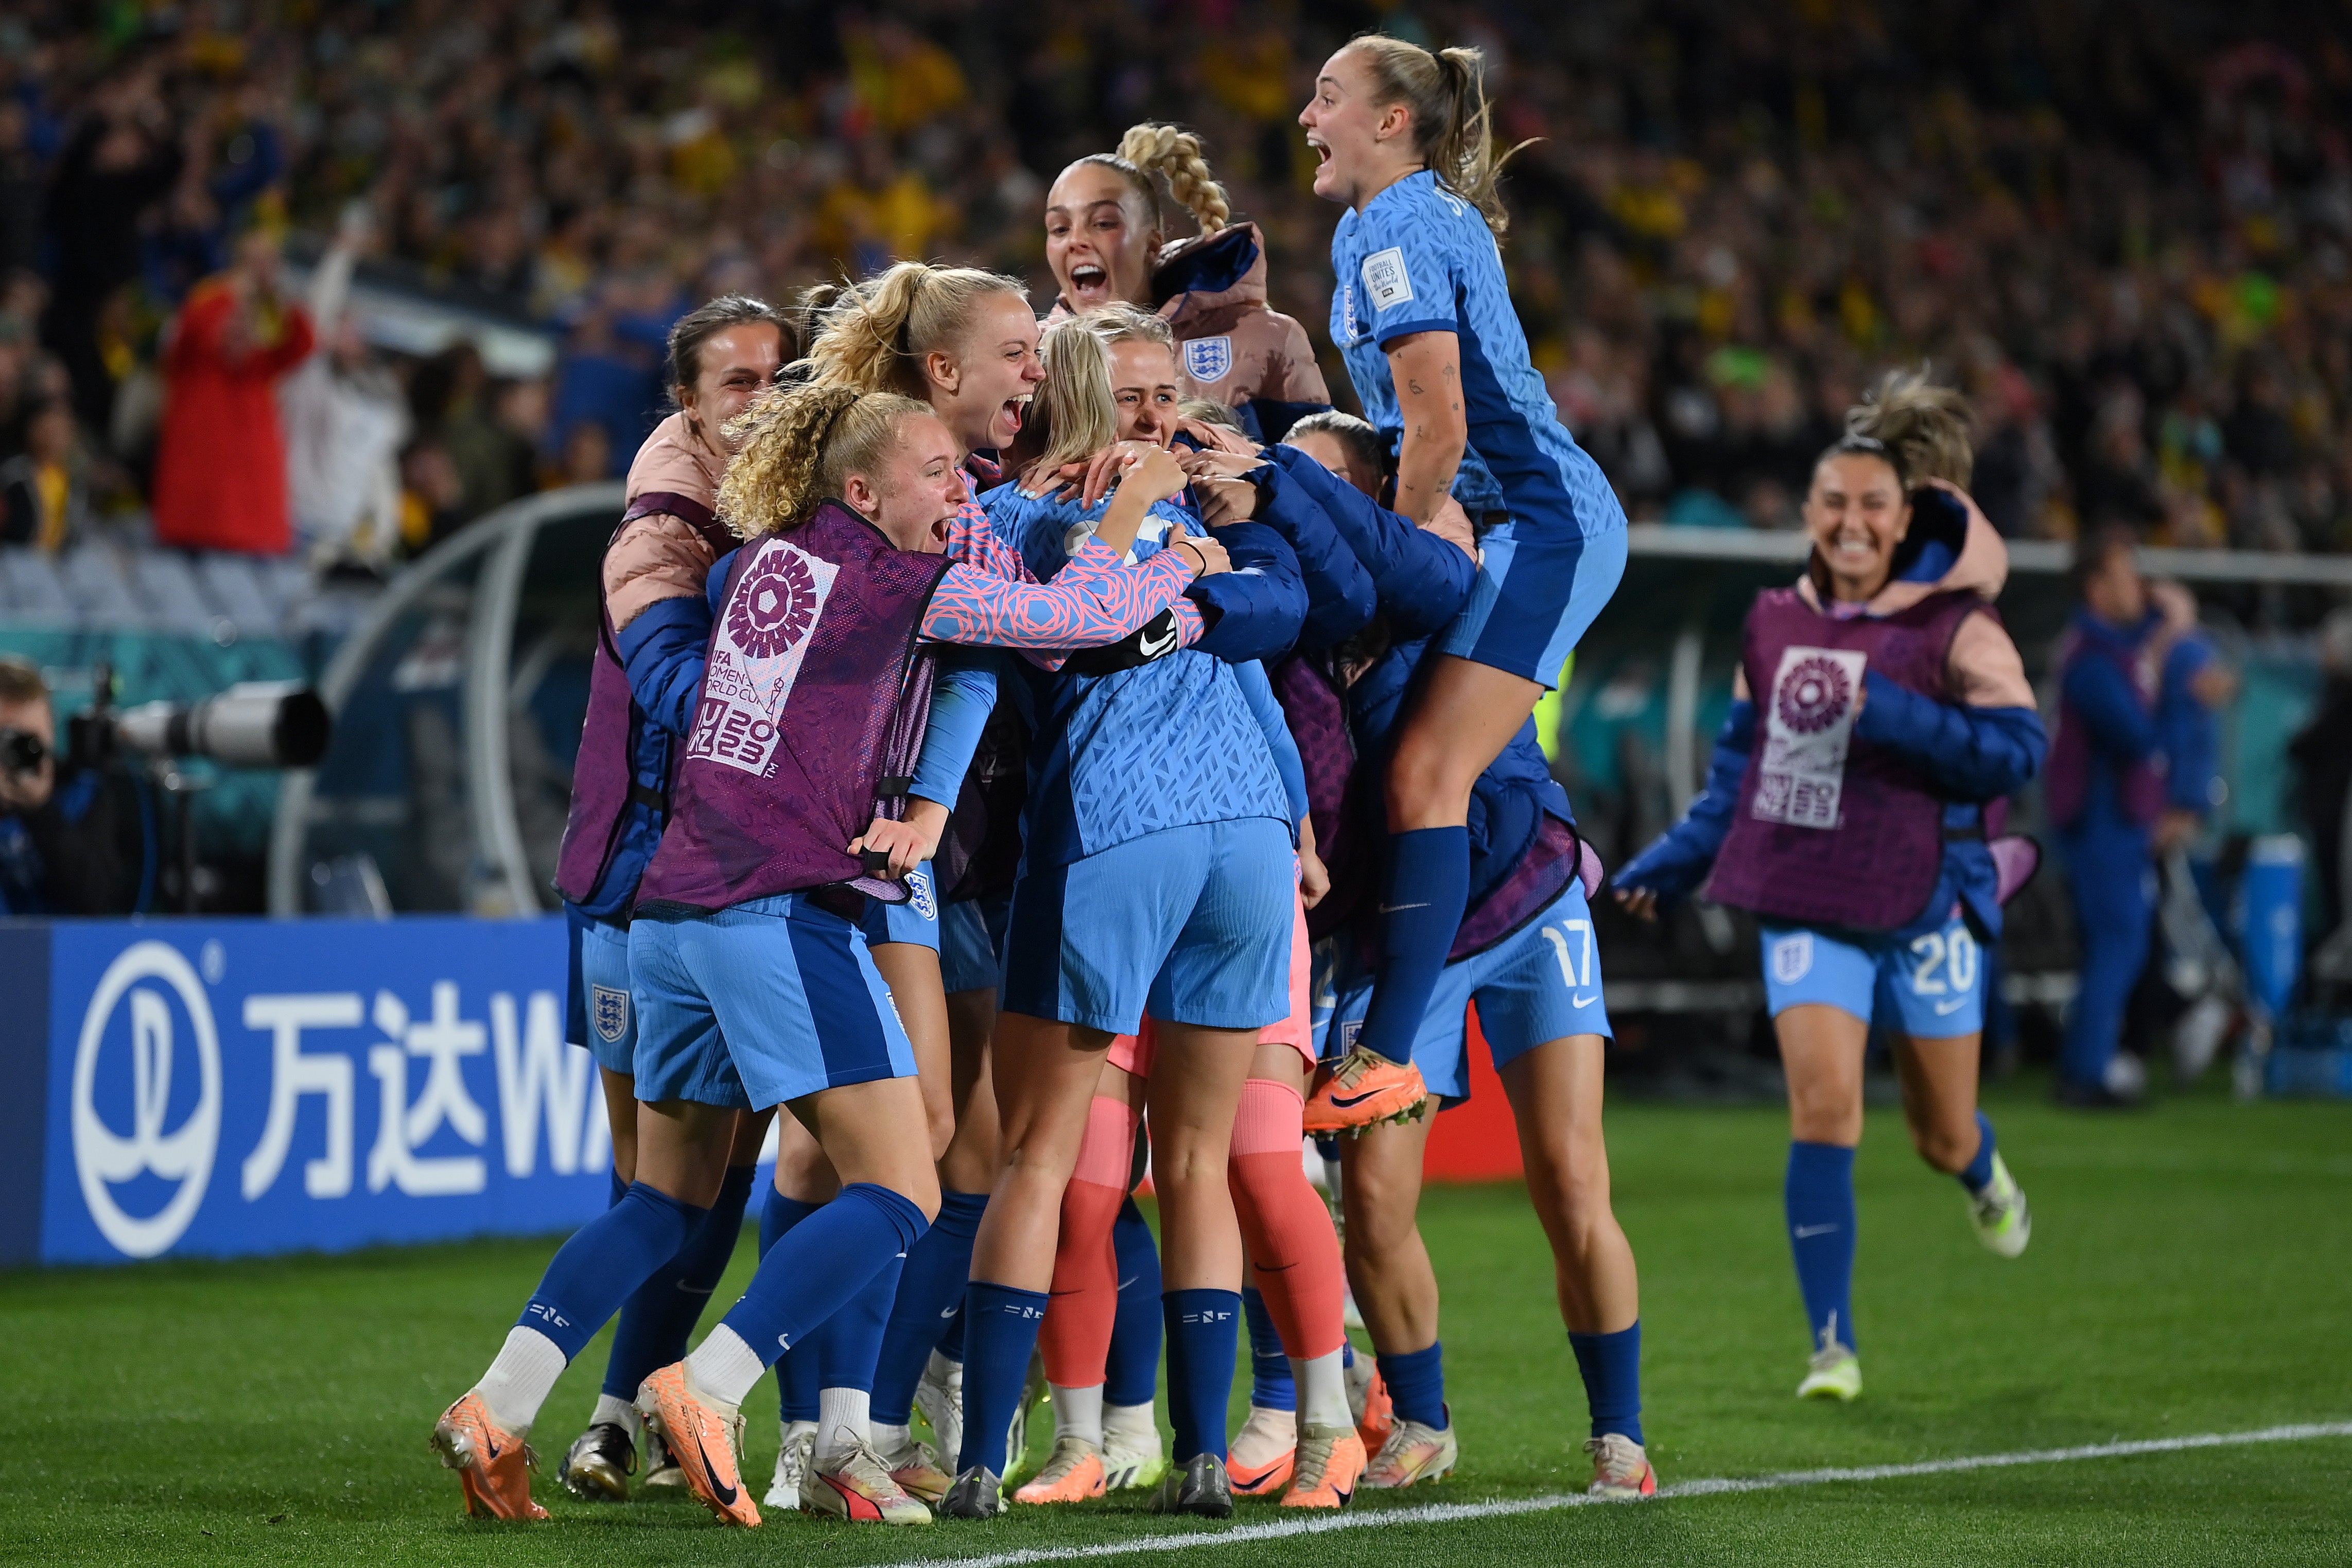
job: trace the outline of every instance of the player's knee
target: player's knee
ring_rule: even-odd
[[[1916,1150],[1924,1162],[1938,1171],[1948,1173],[1962,1170],[1974,1155],[1979,1134],[1972,1121],[1965,1130],[1935,1126],[1913,1125],[1911,1131]]]

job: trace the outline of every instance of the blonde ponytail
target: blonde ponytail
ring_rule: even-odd
[[[1150,175],[1156,172],[1166,178],[1172,197],[1190,211],[1202,234],[1216,232],[1229,224],[1233,211],[1224,187],[1214,179],[1203,153],[1203,144],[1198,134],[1169,123],[1147,122],[1130,127],[1122,136],[1115,158],[1131,166],[1141,177],[1145,190],[1150,191]]]
[[[844,285],[823,300],[814,316],[823,322],[802,364],[811,384],[848,387],[869,392],[889,391],[921,399],[929,391],[922,363],[929,353],[957,349],[965,340],[982,300],[1003,292],[1026,300],[1027,289],[1019,279],[975,268],[935,267],[922,262],[899,262],[862,284]]]
[[[738,536],[748,540],[783,531],[803,522],[826,500],[839,498],[849,473],[872,472],[908,416],[930,414],[927,403],[889,392],[867,392],[836,384],[779,387],[760,395],[726,428],[735,448],[719,489],[719,510]]]
[[[1492,105],[1485,92],[1483,55],[1477,48],[1458,47],[1433,52],[1418,45],[1381,34],[1365,34],[1351,41],[1346,50],[1363,59],[1373,82],[1375,104],[1383,107],[1403,102],[1412,111],[1415,149],[1444,187],[1475,205],[1497,238],[1507,233],[1509,218],[1497,188],[1507,161],[1531,142],[1522,142],[1497,155],[1492,137]]]
[[[1965,490],[1973,474],[1973,414],[1967,398],[1957,390],[1932,384],[1924,367],[1916,371],[1889,371],[1847,414],[1848,433],[1877,440],[1900,455],[1899,469],[1911,482],[1937,478]]]
[[[1091,458],[1117,439],[1118,414],[1111,382],[1108,349],[1125,342],[1149,342],[1175,353],[1174,331],[1163,317],[1126,303],[1114,303],[1058,322],[1048,329],[1042,350],[1046,375],[1033,395],[1031,419],[1045,443],[1044,452],[1024,472],[1024,480],[1032,490],[1061,466]]]

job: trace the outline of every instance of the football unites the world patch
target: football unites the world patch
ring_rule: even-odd
[[[1181,345],[1185,373],[1197,383],[1213,383],[1222,380],[1231,372],[1234,363],[1233,341],[1229,334],[1187,341]]]
[[[1362,263],[1361,271],[1367,297],[1377,313],[1414,300],[1413,288],[1401,247],[1391,247],[1368,256]]]

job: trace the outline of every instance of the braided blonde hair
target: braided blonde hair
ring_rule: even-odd
[[[822,324],[803,360],[809,384],[899,393],[919,399],[928,393],[922,363],[929,353],[959,347],[971,327],[979,303],[988,296],[1003,292],[1026,300],[1028,289],[1018,279],[976,268],[938,267],[917,261],[902,261],[861,285],[843,285],[824,298],[810,300],[813,320]]]
[[[1848,432],[1878,440],[1901,455],[1901,469],[1910,482],[1937,478],[1965,490],[1973,474],[1973,413],[1966,397],[1956,389],[1934,384],[1924,367],[1916,371],[1890,371],[1864,395],[1862,402],[1847,412]]]
[[[1122,136],[1116,155],[1103,161],[1128,164],[1148,192],[1152,190],[1150,176],[1156,172],[1166,178],[1172,197],[1191,212],[1202,234],[1217,232],[1230,223],[1232,208],[1224,187],[1213,177],[1199,134],[1169,123],[1147,122],[1130,127]]]
[[[725,428],[735,447],[720,484],[717,508],[738,536],[748,540],[783,531],[803,522],[825,500],[841,497],[848,475],[873,471],[909,416],[930,416],[927,403],[891,392],[870,392],[836,384],[806,384],[774,388],[761,395]]]

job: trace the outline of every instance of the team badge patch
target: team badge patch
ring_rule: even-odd
[[[630,999],[628,992],[598,984],[591,986],[590,1007],[592,1025],[599,1037],[608,1044],[617,1044],[625,1036],[628,1028]]]
[[[1811,931],[1799,931],[1778,939],[1773,942],[1770,957],[1774,979],[1783,984],[1791,984],[1804,978],[1811,970],[1813,960],[1813,937]]]
[[[1232,339],[1228,334],[1213,337],[1191,340],[1182,344],[1184,366],[1187,374],[1197,383],[1213,383],[1223,379],[1232,369],[1234,361]]]
[[[937,920],[937,909],[929,875],[919,868],[908,874],[906,880],[910,890],[910,902],[917,914],[926,921]]]
[[[1401,248],[1391,247],[1365,258],[1361,269],[1366,292],[1375,312],[1383,311],[1414,300],[1413,289]]]

